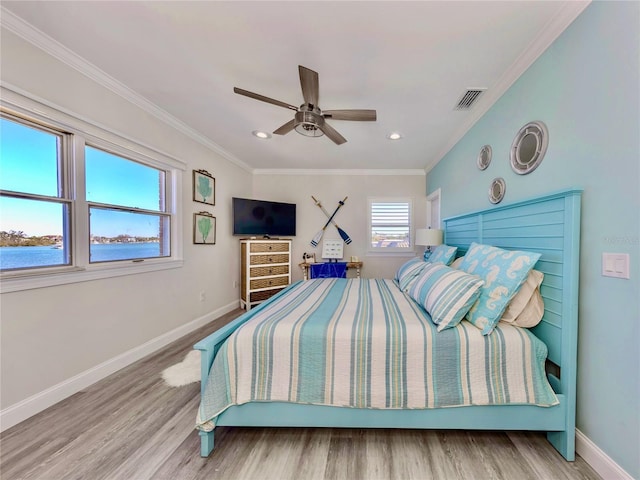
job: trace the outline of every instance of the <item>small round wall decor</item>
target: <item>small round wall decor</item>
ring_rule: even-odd
[[[480,170],[484,170],[490,165],[492,157],[492,149],[490,145],[484,145],[481,149],[479,154],[477,158],[477,165]]]
[[[537,168],[542,161],[548,146],[548,131],[546,126],[543,122],[535,121],[527,124],[519,130],[512,144],[510,152],[510,163],[513,171],[521,176],[530,173]]]
[[[504,197],[506,190],[506,181],[502,178],[495,178],[492,182],[490,187],[488,196],[491,203],[496,204],[502,201]]]

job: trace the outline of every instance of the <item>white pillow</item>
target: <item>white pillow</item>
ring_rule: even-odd
[[[458,257],[460,258],[456,258],[451,264],[450,267],[454,269],[459,269],[459,266],[462,262],[464,258],[465,257]]]
[[[526,306],[519,316],[515,320],[512,324],[518,326],[526,328],[531,328],[537,325],[541,320],[544,314],[544,303],[540,293],[539,289],[536,289]]]
[[[528,275],[527,278],[508,305],[500,320],[501,321],[521,326],[525,326],[520,323],[524,323],[528,327],[535,326],[541,319],[544,312],[544,307],[542,298],[539,289],[544,277],[542,272],[535,270],[531,270]],[[518,318],[522,315],[522,319]]]

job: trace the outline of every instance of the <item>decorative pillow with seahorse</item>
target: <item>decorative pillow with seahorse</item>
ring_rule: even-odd
[[[449,265],[455,260],[455,256],[458,249],[459,248],[443,244],[436,247],[432,253],[425,251],[424,256],[424,260],[430,263],[441,263],[445,265]]]
[[[460,265],[459,270],[478,276],[484,280],[480,296],[466,315],[467,320],[480,329],[484,335],[490,334],[498,322],[509,303],[525,281],[529,273],[540,257],[539,253],[503,249],[488,245],[479,244],[474,242],[470,246]]]

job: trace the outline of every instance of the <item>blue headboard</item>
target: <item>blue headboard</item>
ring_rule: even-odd
[[[508,249],[526,250],[541,253],[541,257],[534,268],[545,274],[540,290],[546,307],[542,322],[531,331],[547,344],[549,350],[548,359],[560,367],[561,377],[554,389],[560,393],[575,395],[577,351],[578,304],[580,229],[580,210],[582,189],[571,189],[511,204],[498,206],[489,209],[451,217],[444,220],[445,244],[459,247],[458,255],[464,255],[472,241]]]

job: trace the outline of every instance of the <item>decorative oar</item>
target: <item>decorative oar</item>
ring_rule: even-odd
[[[343,230],[339,227],[335,221],[331,220],[331,222],[336,228],[339,234],[343,240],[348,246],[352,241],[348,234]],[[331,216],[329,214],[322,204],[313,196],[311,196],[315,203],[324,213],[327,217]],[[344,203],[348,197],[344,197],[346,198],[340,203],[344,204]]]
[[[325,230],[331,222],[333,218],[344,203],[344,201],[341,201],[329,219],[323,227],[314,237],[311,242],[312,247],[316,247],[319,243],[322,237]]]

